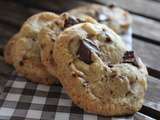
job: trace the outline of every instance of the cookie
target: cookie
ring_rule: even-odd
[[[40,50],[38,39],[38,34],[40,31],[42,27],[43,27],[53,20],[59,17],[59,16],[53,13],[47,12],[41,12],[43,13],[39,13],[29,18],[23,25],[18,34],[18,37],[15,38],[14,44],[11,48],[12,52],[12,62],[17,72],[18,73],[24,76],[34,82],[45,84],[52,84],[55,80],[55,78],[50,75],[47,71],[44,65],[41,63]]]
[[[55,41],[54,56],[55,61],[57,64],[57,68],[59,78],[64,88],[67,92],[75,104],[84,109],[85,111],[102,115],[109,116],[115,116],[132,114],[138,111],[142,106],[145,92],[147,88],[147,73],[145,65],[142,62],[139,57],[137,57],[133,51],[128,51],[119,36],[106,26],[101,24],[83,23],[68,28],[61,33],[57,41]]]
[[[13,36],[8,42],[5,46],[4,51],[4,58],[6,63],[8,64],[12,64],[13,63],[12,60],[13,56],[12,58],[13,53],[11,52],[13,52],[12,47],[13,49],[12,45],[13,47],[15,43],[15,41],[18,37],[18,34],[17,34]]]
[[[130,14],[126,11],[120,8],[115,6],[116,5],[110,5],[106,6],[95,4],[88,4],[88,5],[76,8],[68,11],[69,13],[73,15],[78,16],[88,15],[94,18],[99,22],[103,24],[106,24],[107,25],[113,30],[117,33],[120,34],[127,32],[131,24],[132,20]]]
[[[67,28],[75,24],[77,24],[85,22],[98,23],[93,18],[86,16],[79,18],[77,18],[68,14],[69,13],[63,13],[56,19],[55,19],[49,24],[41,29],[40,33],[38,35],[39,42],[41,50],[41,60],[44,65],[51,74],[55,76],[57,75],[56,71],[57,67],[55,62],[54,59],[53,54],[54,48],[54,44],[57,39],[59,34]]]
[[[37,37],[37,33],[39,33],[40,29],[43,28],[43,27],[54,19],[58,17],[60,17],[56,14],[51,12],[42,12],[38,13],[32,16],[25,21],[20,30],[20,34],[21,32],[24,36],[28,37],[32,36],[31,37],[35,36],[33,37]]]

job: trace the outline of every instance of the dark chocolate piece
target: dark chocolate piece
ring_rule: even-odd
[[[135,51],[129,51],[125,52],[125,53],[123,57],[123,63],[131,63],[133,65],[137,67],[139,67],[139,65],[137,61],[137,58],[134,52]]]
[[[55,39],[51,38],[51,41],[53,42],[57,41]]]
[[[109,35],[108,34],[110,33],[106,32],[105,31],[106,38],[105,42],[109,43],[113,42],[112,41]]]
[[[131,60],[129,59],[134,59],[134,51],[126,51],[123,58],[125,60],[129,60],[127,59]]]
[[[95,44],[97,43],[93,43],[95,42],[89,39],[84,39],[84,42],[87,47],[88,45],[88,49],[89,48],[94,52],[95,52],[99,54],[99,47]]]
[[[83,87],[87,87],[89,83],[90,82],[86,80],[83,84],[82,82]]]
[[[36,41],[36,39],[34,38],[32,38],[32,41]]]
[[[64,25],[65,29],[66,27],[70,27],[71,26],[79,23],[79,22],[75,17],[69,16],[68,17],[65,21]]]
[[[91,58],[91,56],[92,52],[99,53],[99,49],[98,48],[91,40],[87,39],[83,40],[81,40],[79,48],[77,54],[78,55],[80,60],[84,61],[85,63],[90,64],[93,62]]]
[[[112,68],[113,66],[114,65],[110,63],[109,62],[108,67]]]
[[[53,53],[52,49],[50,52],[51,56]]]
[[[25,65],[24,64],[23,61],[20,61],[19,64],[21,66]]]
[[[111,4],[107,6],[112,9],[113,8],[115,7],[115,4]]]
[[[86,21],[80,18],[77,18],[77,20],[79,23],[83,23],[86,22]]]
[[[75,72],[73,73],[72,74],[73,77],[77,77],[76,73]]]
[[[89,48],[85,45],[84,41],[81,41],[77,54],[78,56],[79,54],[79,59],[85,62],[85,63],[90,64],[92,63],[91,56],[91,52]]]

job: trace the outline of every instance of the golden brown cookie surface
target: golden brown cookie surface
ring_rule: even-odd
[[[66,13],[62,13],[58,18],[54,20],[49,24],[42,29],[38,35],[39,42],[41,49],[41,58],[42,62],[46,67],[48,71],[49,72],[53,75],[56,76],[57,66],[54,60],[54,44],[57,39],[58,39],[58,35],[67,28],[75,24],[80,24],[78,23],[86,22],[97,23],[96,20],[95,20],[90,17],[77,18]]]
[[[60,34],[59,39],[55,43],[54,55],[58,70],[59,77],[62,84],[65,89],[74,102],[75,103],[86,111],[89,112],[101,114],[101,115],[112,116],[132,114],[138,111],[141,107],[143,103],[144,98],[144,94],[146,90],[147,86],[146,77],[147,73],[145,65],[141,61],[139,57],[136,57],[133,51],[128,51],[125,47],[120,37],[115,34],[112,30],[105,26],[100,24],[83,23],[69,28]]]
[[[117,33],[119,34],[127,32],[129,27],[130,27],[132,21],[131,18],[130,14],[126,11],[118,7],[117,7],[114,5],[105,6],[96,4],[88,4],[88,5],[76,8],[68,11],[69,13],[73,15],[78,16],[88,15],[94,18],[99,22],[108,26]]]

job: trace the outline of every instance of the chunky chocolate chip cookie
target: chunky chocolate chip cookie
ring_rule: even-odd
[[[48,73],[46,69],[41,62],[40,53],[40,48],[38,42],[39,44],[37,37],[42,27],[43,27],[53,20],[59,17],[59,16],[53,13],[47,12],[42,12],[31,17],[25,22],[17,35],[15,36],[11,39],[6,46],[6,50],[5,54],[6,62],[11,63],[13,64],[16,69],[17,73],[18,73],[24,76],[34,82],[46,84],[51,84],[55,81],[54,77],[53,77]]]
[[[88,4],[88,5],[76,8],[68,11],[71,14],[77,16],[81,16],[88,15],[94,18],[99,22],[103,24],[106,24],[107,25],[117,33],[120,34],[127,32],[132,20],[131,21],[131,17],[129,13],[120,8],[115,6],[116,5],[110,5],[106,6],[95,4]]]
[[[100,24],[84,23],[79,24],[66,29],[60,34],[58,39],[55,43],[55,47],[53,53],[55,62],[57,65],[58,70],[59,78],[64,88],[74,102],[76,104],[82,108],[87,112],[96,113],[107,116],[114,116],[121,115],[132,114],[138,111],[142,106],[145,92],[147,88],[147,73],[146,68],[138,56],[137,57],[133,51],[128,51],[122,41],[121,38],[110,29],[104,25]]]
[[[55,62],[54,59],[54,53],[53,55],[55,41],[57,40],[59,34],[67,28],[73,25],[86,22],[97,23],[93,18],[86,16],[78,18],[75,17],[70,15],[67,13],[63,13],[58,18],[53,20],[51,23],[44,27],[43,27],[38,35],[39,42],[41,50],[41,60],[44,65],[51,74],[55,76],[57,75],[56,71],[57,67]]]

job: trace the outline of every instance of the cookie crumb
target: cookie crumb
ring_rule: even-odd
[[[20,61],[19,64],[21,66],[25,65],[24,64],[23,61]]]

